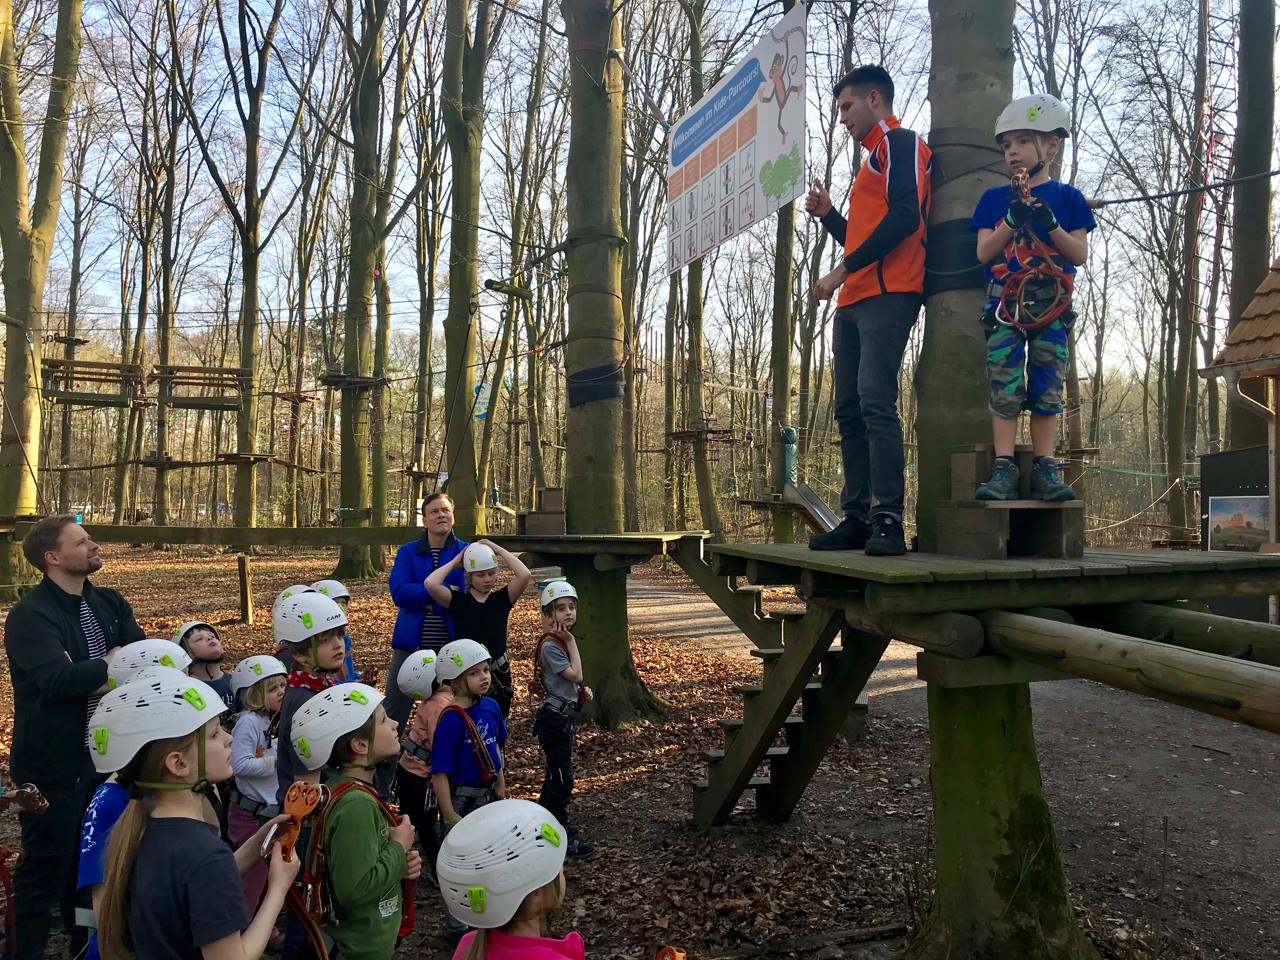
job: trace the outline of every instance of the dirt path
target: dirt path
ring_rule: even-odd
[[[1136,920],[1162,921],[1170,937],[1209,956],[1257,958],[1280,956],[1280,805],[1280,741],[1263,732],[1082,680],[1033,684],[1036,731],[1043,778],[1075,893],[1117,928],[1110,932],[1123,940]],[[629,590],[632,627],[643,634],[657,634],[721,655],[748,657],[749,642],[689,581],[662,576],[660,583],[636,570]],[[924,686],[914,677],[915,648],[893,642],[870,683],[872,719],[920,732],[896,760],[903,782],[927,784],[927,717]],[[824,791],[822,770],[801,812],[831,816],[814,802]],[[861,816],[846,822],[851,829],[865,829],[870,825]],[[917,839],[927,839],[923,821]]]

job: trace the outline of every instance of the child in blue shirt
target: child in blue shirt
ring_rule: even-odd
[[[441,711],[432,739],[431,752],[431,782],[446,832],[472,811],[505,797],[502,747],[508,736],[500,705],[486,694],[491,687],[490,654],[483,644],[471,639],[457,639],[441,648],[436,665],[436,677],[451,688],[455,700]],[[447,912],[445,918],[445,935],[451,947],[455,946],[467,928]]]
[[[1069,332],[1075,316],[1070,303],[1075,270],[1087,260],[1087,234],[1097,226],[1087,201],[1078,189],[1050,178],[1047,169],[1068,134],[1070,112],[1058,99],[1040,93],[1013,101],[999,116],[995,135],[1013,179],[1011,186],[994,188],[983,193],[970,223],[977,236],[977,257],[985,265],[989,284],[984,316],[995,458],[991,479],[977,487],[978,500],[1009,500],[1018,498],[1020,474],[1013,457],[1019,417],[1023,409],[1030,413],[1030,431],[1035,459],[1030,485],[1032,498],[1054,501],[1074,499],[1073,489],[1063,481],[1054,454],[1058,419],[1063,409],[1063,385],[1069,361]]]

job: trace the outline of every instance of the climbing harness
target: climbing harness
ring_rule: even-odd
[[[321,785],[296,782],[286,790],[284,801],[284,812],[289,818],[279,835],[279,841],[284,859],[288,861],[292,859],[304,821],[313,815],[326,801],[328,790]],[[297,884],[291,885],[286,895],[286,906],[304,929],[314,956],[320,960],[328,960],[327,946],[319,924],[308,909],[306,875],[304,871],[301,890]],[[263,847],[263,857],[268,854],[272,837],[269,833]]]
[[[548,642],[556,643],[567,651],[567,645],[554,632],[545,632],[539,639],[535,647],[533,662],[533,674],[527,688],[531,697],[539,701],[550,698],[565,704],[567,708],[558,708],[554,703],[552,707],[556,712],[569,713],[567,707],[579,708],[586,703],[586,693],[584,685],[579,682],[576,702],[571,702],[549,693],[545,681],[545,668],[541,656],[543,645]]]
[[[1060,317],[1070,306],[1074,277],[1057,266],[1053,252],[1026,223],[1018,227],[1014,240],[1006,247],[1004,262],[991,267],[994,281],[1003,283],[994,314],[997,323],[1030,332],[1044,328]],[[1033,203],[1029,181],[1044,165],[1042,161],[1029,171],[1020,170],[1012,176],[1011,188],[1016,198],[1027,204]],[[1011,260],[1018,263],[1017,269],[1011,271],[1007,265]]]

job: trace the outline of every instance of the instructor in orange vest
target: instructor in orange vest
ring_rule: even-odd
[[[824,184],[816,180],[805,200],[805,208],[843,248],[843,258],[834,270],[817,282],[813,294],[822,301],[839,293],[834,324],[834,414],[840,431],[844,481],[841,504],[844,520],[832,531],[811,537],[809,547],[818,550],[864,550],[868,556],[893,556],[905,553],[902,519],[905,486],[902,430],[897,408],[899,370],[909,335],[922,303],[926,229],[931,192],[929,147],[893,115],[894,83],[882,66],[862,65],[849,72],[833,87],[840,121],[865,151],[851,190],[847,220],[835,210]]]

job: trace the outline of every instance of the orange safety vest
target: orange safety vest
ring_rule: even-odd
[[[916,230],[883,258],[849,275],[842,285],[837,306],[846,307],[873,296],[889,293],[923,293],[926,233],[931,193],[931,149],[914,133],[916,147],[914,160],[917,199],[921,216]],[[902,126],[895,116],[887,116],[860,141],[867,155],[857,174],[851,191],[844,246],[844,257],[850,256],[869,237],[888,211],[888,191],[890,159],[887,133]]]

